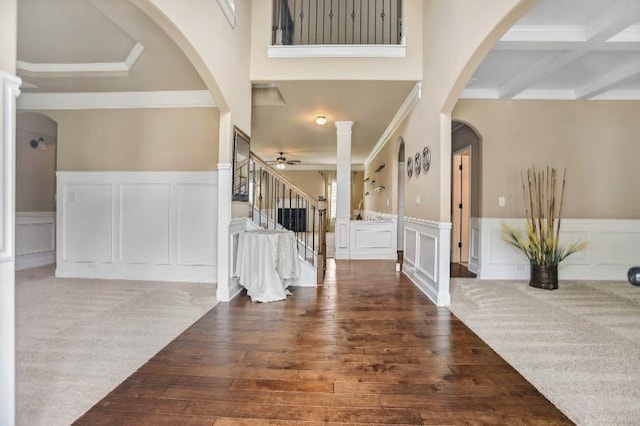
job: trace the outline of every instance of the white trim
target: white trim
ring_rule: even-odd
[[[217,276],[217,245],[216,241],[218,172],[57,172],[57,186],[56,249],[57,263],[56,276],[63,277],[201,282],[215,283]],[[145,220],[137,212],[151,209],[148,205],[130,201],[140,196],[158,206],[157,215],[149,220],[149,227],[141,231],[142,238],[128,238],[126,242],[122,230],[128,223],[132,230]],[[134,197],[124,198],[120,196],[125,188],[129,191],[135,191]],[[183,211],[191,212],[187,218],[182,215]],[[85,233],[91,233],[91,238],[84,238]]]
[[[55,264],[56,260],[56,254],[54,250],[51,251],[21,255],[17,255],[16,258],[15,267],[16,271],[32,268],[38,267],[42,266]]]
[[[450,302],[449,281],[450,241],[452,224],[447,222],[437,222],[418,218],[404,217],[404,258],[402,272],[428,297],[439,306],[447,306]]]
[[[585,251],[574,254],[559,265],[560,279],[589,280],[624,280],[629,267],[637,265],[640,260],[637,253],[637,241],[640,241],[640,220],[590,219],[563,219],[561,237],[562,241],[566,243],[582,240],[589,242]],[[529,265],[525,256],[502,239],[502,223],[524,231],[524,219],[510,218],[478,218],[480,245],[480,267],[477,272],[479,279],[516,279],[520,280],[529,278]]]
[[[192,91],[158,91],[136,92],[88,92],[66,93],[24,93],[18,100],[17,109],[22,110],[69,110],[92,109],[124,109],[147,108],[182,108],[205,107],[217,107],[210,92],[206,90],[194,90]]]
[[[0,217],[0,262],[14,260],[15,250],[14,242],[15,222],[15,130],[15,103],[20,91],[21,80],[17,77],[4,72],[0,71],[0,120],[1,129],[0,142],[0,198],[2,213]]]
[[[399,45],[289,45],[285,46],[277,45],[268,46],[267,51],[267,57],[275,59],[312,58],[402,58],[406,57],[406,43]]]
[[[417,82],[402,104],[370,153],[364,162],[366,168],[386,144],[394,132],[395,132],[422,97],[422,82]]]
[[[516,25],[509,30],[499,41],[504,43],[515,42],[583,42],[587,40],[586,29],[582,26],[530,26]]]
[[[125,60],[120,62],[92,63],[32,63],[25,61],[17,60],[16,65],[18,69],[31,75],[39,77],[101,77],[110,76],[127,75],[132,67],[139,58],[144,50],[144,46],[137,42],[132,48]]]
[[[225,16],[229,22],[232,28],[235,28],[236,24],[236,18],[234,0],[217,0],[217,1],[223,12]]]
[[[640,25],[632,25],[612,37],[605,42],[607,43],[640,43]]]
[[[303,164],[287,165],[284,171],[323,171],[336,170],[337,166],[335,163],[331,164],[315,163],[301,163]],[[364,171],[364,164],[351,163],[351,171]]]
[[[526,90],[513,97],[514,100],[577,100],[576,91],[572,90]],[[588,100],[640,100],[640,90],[610,90],[603,93],[588,98]],[[464,89],[459,99],[479,99],[493,100],[502,99],[497,89]]]

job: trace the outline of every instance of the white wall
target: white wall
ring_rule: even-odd
[[[57,277],[74,277],[172,281],[217,282],[217,172],[58,172],[57,199]]]

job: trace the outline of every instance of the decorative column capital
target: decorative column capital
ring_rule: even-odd
[[[352,121],[336,121],[335,124],[336,128],[338,132],[343,131],[350,131],[355,123]]]

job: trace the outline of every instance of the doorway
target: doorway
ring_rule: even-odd
[[[451,277],[476,277],[474,266],[477,262],[472,262],[472,244],[471,238],[472,219],[480,217],[480,182],[481,176],[480,169],[481,165],[480,158],[480,138],[476,131],[467,124],[453,121],[452,126],[452,166],[451,189],[451,221],[452,225],[451,240]]]
[[[469,232],[470,210],[470,191],[471,147],[467,147],[453,154],[452,172],[453,176],[452,189],[452,241],[451,262],[466,265],[469,263]]]

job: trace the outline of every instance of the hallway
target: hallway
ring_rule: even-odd
[[[437,308],[405,277],[394,271],[394,261],[339,261],[330,263],[324,288],[293,288],[293,295],[283,302],[252,304],[244,294],[229,303],[217,306],[165,348],[78,420],[77,424],[266,424],[320,424],[332,423],[435,424],[469,422],[571,424],[569,420],[445,308]]]

